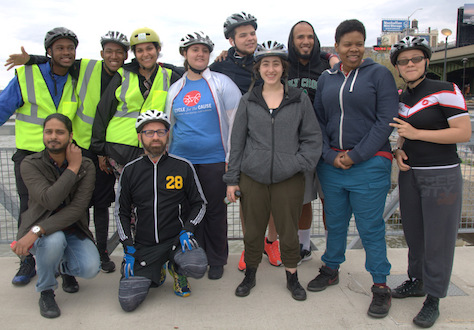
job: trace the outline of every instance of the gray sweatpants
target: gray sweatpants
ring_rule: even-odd
[[[462,201],[462,178],[460,166],[452,168],[432,169],[413,169],[399,174],[400,207],[404,233],[409,248],[408,261],[408,277],[422,279],[424,283],[424,291],[435,297],[442,298],[446,296],[452,270],[455,246],[461,213]]]

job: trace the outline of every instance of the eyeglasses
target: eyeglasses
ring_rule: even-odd
[[[405,59],[397,60],[397,65],[404,66],[409,65],[407,64],[411,61],[414,64],[420,63],[426,57],[422,56],[417,56],[410,59]]]
[[[168,129],[160,129],[156,130],[144,130],[140,133],[150,138],[154,137],[155,133],[159,136],[157,137],[163,137],[168,133]]]

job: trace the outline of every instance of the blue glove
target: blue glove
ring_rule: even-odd
[[[135,259],[134,254],[137,250],[132,246],[124,246],[124,265],[123,274],[127,280],[130,276],[134,276],[134,267]]]
[[[186,248],[189,250],[191,250],[196,247],[198,247],[198,244],[194,237],[194,235],[190,232],[183,230],[182,230],[179,235],[180,245],[181,243],[181,247],[183,254],[186,250]]]

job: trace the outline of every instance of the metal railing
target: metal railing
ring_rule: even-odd
[[[19,208],[19,200],[17,194],[14,172],[14,167],[11,158],[16,149],[12,148],[0,148],[0,243],[9,243],[16,239]],[[458,152],[463,161],[461,165],[464,181],[463,204],[462,216],[459,233],[474,233],[474,142],[458,145]],[[403,236],[398,206],[398,188],[396,184],[398,171],[395,165],[392,174],[392,188],[389,193],[384,214],[387,236]],[[238,202],[228,206],[228,236],[230,240],[239,240],[243,239]],[[322,217],[322,207],[319,199],[312,202],[313,212],[313,221],[311,232],[311,237],[324,237],[325,233]],[[116,235],[116,226],[113,217],[113,204],[110,208],[109,251],[113,250],[118,242]],[[357,230],[354,221],[351,219],[348,235],[353,236],[358,236]],[[347,248],[359,246],[356,239]],[[91,220],[90,228],[94,233],[94,226]]]

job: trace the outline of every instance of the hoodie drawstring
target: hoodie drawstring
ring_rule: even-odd
[[[354,73],[354,77],[350,86],[349,92],[352,93],[354,85],[358,75],[359,70],[359,66],[356,70],[355,75]]]

